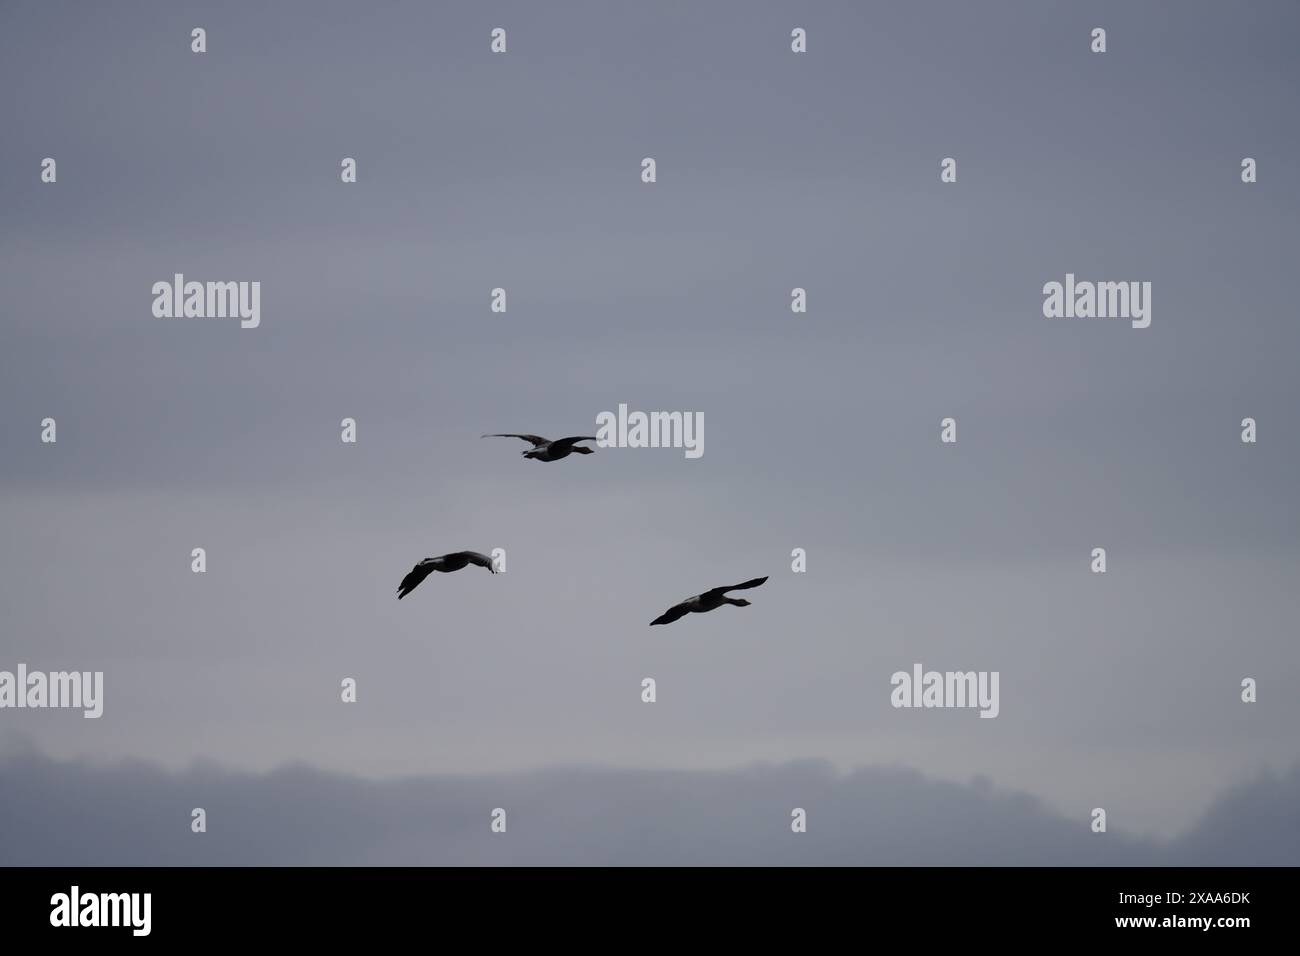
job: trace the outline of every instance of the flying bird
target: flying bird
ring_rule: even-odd
[[[576,445],[575,443],[588,440],[595,441],[595,436],[584,436],[570,437],[552,441],[538,435],[508,433],[485,435],[480,437],[512,437],[519,438],[531,443],[533,447],[521,453],[526,458],[547,462],[559,460],[573,453],[586,455],[594,453],[594,449]]]
[[[716,588],[687,599],[674,606],[651,622],[651,626],[672,623],[689,613],[701,613],[710,611],[727,604],[744,607],[753,603],[747,600],[728,597],[726,592],[757,587],[763,584],[769,578],[765,576],[736,585]]]
[[[486,568],[493,574],[497,573],[491,558],[478,552],[462,551],[425,559],[417,563],[414,567],[403,579],[399,587],[397,595],[399,600],[411,592],[428,576],[435,571],[446,573],[459,570],[471,564]]]

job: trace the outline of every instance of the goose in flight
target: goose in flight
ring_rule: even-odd
[[[651,626],[673,623],[690,612],[701,613],[710,611],[727,604],[743,607],[752,604],[747,600],[728,597],[726,593],[735,590],[754,588],[763,584],[769,578],[766,576],[735,585],[715,588],[687,599],[674,606],[651,622]]]
[[[513,437],[522,439],[531,443],[533,447],[523,452],[523,457],[546,462],[555,461],[566,457],[572,453],[587,455],[594,453],[593,449],[576,445],[577,442],[597,439],[592,436],[570,437],[552,441],[538,435],[508,433],[485,435],[480,437]]]
[[[478,552],[462,551],[441,556],[427,558],[417,563],[414,567],[403,579],[399,587],[397,595],[399,600],[411,592],[430,574],[435,571],[447,573],[459,570],[471,564],[486,568],[492,573],[497,573],[491,558]]]

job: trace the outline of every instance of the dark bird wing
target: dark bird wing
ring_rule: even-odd
[[[536,435],[526,434],[505,433],[503,434],[485,434],[480,437],[513,437],[522,439],[529,442],[535,447],[541,446],[549,444],[548,439]]]
[[[669,624],[675,622],[689,612],[688,603],[684,602],[671,608],[651,622],[649,626]]]
[[[457,563],[465,562],[489,569],[491,573],[497,573],[492,560],[490,557],[481,553],[469,551],[464,551],[447,555],[444,557]]]
[[[704,593],[707,595],[717,597],[734,590],[749,589],[762,585],[769,578],[765,575],[764,577],[753,579],[737,585],[716,588]]]
[[[434,561],[437,559],[427,558],[420,562],[403,578],[398,590],[398,596],[399,600],[415,589],[435,568]]]
[[[563,446],[570,447],[579,442],[588,440],[593,441],[598,440],[592,436],[577,436],[575,437],[568,437],[556,440],[550,443],[553,446]]]

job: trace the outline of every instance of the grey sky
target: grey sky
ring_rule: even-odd
[[[105,715],[0,711],[0,731],[22,733],[53,759],[134,757],[173,768],[211,759],[237,773],[299,763],[365,777],[513,772],[570,765],[728,772],[751,761],[826,760],[841,768],[906,766],[943,781],[983,776],[1077,822],[1099,805],[1129,834],[1183,834],[1229,785],[1299,760],[1297,443],[1300,339],[1292,283],[1299,213],[1294,3],[1153,3],[566,3],[136,4],[115,9],[27,3],[0,6],[0,211],[0,668],[105,670]],[[549,465],[525,461],[495,430],[581,435],[617,405],[704,413],[706,454],[610,449]],[[891,709],[889,675],[918,661],[931,668],[1001,671],[1001,715]],[[1065,276],[1153,282],[1153,325],[1043,319],[1041,286]],[[150,285],[179,271],[196,280],[260,280],[263,324],[152,319]],[[426,554],[505,547],[509,573],[440,575],[397,604],[400,577]],[[768,573],[753,603],[649,630],[647,621],[687,594]],[[938,422],[958,418],[958,445],[939,445]],[[1243,676],[1260,679],[1260,703],[1239,703]],[[791,27],[809,29],[809,54],[789,53]],[[1108,28],[1109,53],[1088,53],[1091,27]],[[509,30],[509,54],[487,52],[493,26]],[[790,314],[791,287],[809,289],[809,314]],[[342,676],[359,680],[357,705],[337,701]],[[488,312],[491,287],[508,288],[509,313]],[[360,182],[339,183],[341,157],[357,157]],[[958,158],[959,183],[939,184],[942,157]],[[641,157],[658,159],[659,183],[639,183]],[[359,444],[338,441],[343,416],[359,420]],[[1243,416],[1259,420],[1259,444],[1238,441]],[[189,53],[191,27],[207,28],[209,53]],[[1259,160],[1259,183],[1239,182],[1241,157]],[[1095,546],[1110,552],[1106,576],[1087,572]],[[42,157],[58,159],[58,184],[38,182]],[[58,419],[58,444],[38,442],[43,417]],[[207,548],[209,572],[190,573],[190,549]],[[658,680],[659,703],[640,703],[642,677]],[[793,547],[808,549],[808,574],[790,573]]]
[[[719,771],[665,771],[568,768],[513,774],[455,775],[364,781],[294,765],[266,774],[229,773],[207,765],[172,774],[141,762],[97,766],[54,762],[20,749],[0,756],[0,790],[10,814],[50,825],[19,827],[0,846],[2,865],[491,865],[495,864],[732,865],[1286,865],[1298,859],[1296,809],[1300,804],[1300,770],[1259,776],[1228,789],[1202,819],[1172,840],[1137,838],[1116,828],[1099,837],[1078,820],[1064,819],[1030,796],[993,787],[986,778],[960,784],[935,781],[910,770],[871,767],[842,775],[820,760]],[[199,803],[207,813],[207,833],[191,833],[189,810]],[[805,811],[808,831],[796,836],[789,828],[795,806]],[[506,812],[506,832],[494,834],[489,822],[498,807]]]

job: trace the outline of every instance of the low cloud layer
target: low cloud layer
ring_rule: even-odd
[[[840,865],[1295,865],[1300,862],[1300,766],[1283,775],[1263,775],[1223,794],[1198,824],[1171,842],[1129,837],[1113,816],[1108,834],[1092,834],[1087,821],[1066,819],[1025,794],[998,790],[981,779],[968,784],[942,783],[906,769],[866,768],[844,775],[819,760],[715,772],[673,772],[580,768],[497,775],[427,776],[402,780],[370,781],[298,766],[263,774],[234,773],[206,766],[174,774],[137,761],[101,766],[22,753],[0,760],[0,799],[11,819],[24,821],[0,841],[0,865]],[[191,833],[189,811],[196,806],[207,810],[208,833]],[[807,810],[808,832],[796,836],[789,826],[794,806]],[[507,833],[492,834],[489,817],[496,806],[507,810]]]

